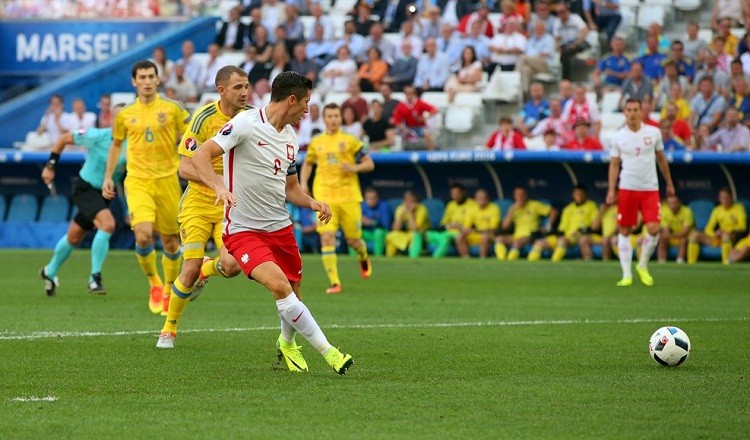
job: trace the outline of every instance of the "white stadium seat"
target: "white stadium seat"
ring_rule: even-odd
[[[521,98],[522,93],[521,86],[521,78],[520,73],[516,71],[506,72],[500,71],[497,68],[490,78],[489,82],[483,94],[483,100],[491,101],[512,102],[518,102]]]
[[[442,111],[446,110],[449,104],[448,101],[448,95],[444,92],[424,92],[421,97],[422,100],[436,107]]]
[[[619,91],[608,91],[603,94],[601,102],[600,109],[602,113],[612,113],[618,111],[619,103],[622,97],[622,93]]]
[[[116,92],[111,94],[111,101],[112,105],[121,104],[130,104],[134,102],[136,98],[136,93],[132,92]]]
[[[467,133],[472,130],[473,127],[474,113],[472,108],[468,106],[456,105],[455,104],[449,106],[446,111],[444,125],[445,129],[453,133]]]

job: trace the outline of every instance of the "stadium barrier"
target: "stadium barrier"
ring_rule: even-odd
[[[580,183],[586,185],[591,199],[601,203],[606,193],[609,155],[605,153],[511,151],[507,152],[456,150],[457,151],[372,153],[376,166],[375,172],[361,175],[362,185],[375,187],[383,200],[399,199],[405,190],[413,190],[422,198],[449,199],[449,186],[455,182],[466,186],[470,196],[479,187],[488,189],[491,199],[511,199],[514,186],[526,186],[531,198],[545,199],[558,208],[565,206],[570,200],[573,186]],[[736,199],[750,199],[750,187],[747,176],[750,154],[696,153],[668,153],[676,189],[684,203],[702,199],[714,201],[719,188],[729,186]],[[22,152],[15,150],[0,150],[0,194],[9,205],[12,195],[29,194],[37,198],[40,203],[50,192],[40,178],[41,169],[48,158],[48,153]],[[58,193],[70,197],[72,179],[76,177],[84,157],[84,153],[70,152],[63,154],[57,169],[56,188]],[[29,238],[27,247],[49,247],[53,245],[44,239]],[[24,235],[37,228],[50,229],[45,225],[36,223],[23,230]],[[130,245],[130,240],[124,237],[119,241],[126,247]],[[9,247],[10,242],[0,239],[0,247]],[[8,229],[0,234],[8,238]]]

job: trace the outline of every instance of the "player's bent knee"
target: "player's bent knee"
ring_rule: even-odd
[[[188,259],[183,262],[182,269],[180,277],[182,282],[188,285],[192,285],[199,278],[202,259]]]
[[[221,268],[225,275],[229,277],[233,277],[239,275],[242,271],[239,265],[233,257],[229,256],[229,258],[220,258]]]

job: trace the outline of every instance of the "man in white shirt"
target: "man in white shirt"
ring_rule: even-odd
[[[515,70],[517,62],[526,49],[527,39],[519,30],[519,25],[513,21],[508,21],[504,26],[502,32],[495,35],[491,40],[489,44],[490,59],[491,63],[496,65],[503,71],[511,71]]]
[[[215,78],[218,71],[228,63],[226,61],[222,55],[220,46],[216,44],[210,44],[208,47],[209,58],[206,64],[202,69],[203,74],[201,80],[198,84],[199,90],[203,92],[208,91],[215,91]]]
[[[182,54],[182,58],[179,59],[176,64],[180,64],[184,66],[184,75],[194,84],[199,84],[203,73],[203,67],[197,59],[193,57],[195,50],[194,43],[190,40],[185,40],[182,44],[181,50]]]
[[[660,199],[657,172],[657,165],[666,183],[666,194],[671,197],[675,192],[663,144],[660,130],[642,123],[643,115],[640,101],[630,98],[625,104],[626,125],[615,133],[611,138],[611,156],[608,177],[608,189],[606,200],[607,204],[618,203],[618,241],[619,257],[623,275],[617,286],[624,287],[632,285],[632,249],[630,235],[637,222],[640,211],[647,234],[643,237],[641,252],[636,270],[642,283],[647,286],[653,286],[653,278],[648,271],[647,264],[658,244],[660,225]],[[615,191],[619,185],[619,196]]]
[[[65,128],[65,131],[76,132],[85,131],[96,126],[96,115],[92,112],[87,112],[85,102],[80,98],[76,98],[72,104],[73,112],[69,113],[65,113],[62,117],[61,125]]]
[[[352,356],[341,352],[330,344],[305,304],[299,300],[302,274],[302,262],[294,236],[292,223],[285,202],[316,211],[321,222],[328,223],[331,217],[330,206],[312,198],[301,189],[297,175],[296,161],[299,147],[292,124],[298,124],[307,110],[313,83],[307,78],[295,72],[288,71],[278,74],[272,86],[271,101],[266,107],[242,112],[221,128],[215,137],[201,145],[192,160],[196,172],[202,181],[216,192],[217,200],[223,202],[225,207],[224,230],[224,244],[249,278],[265,286],[275,298],[281,325],[281,333],[277,341],[279,360],[284,359],[291,372],[306,372],[308,368],[294,337],[298,331],[326,360],[336,373],[344,375],[353,364]],[[224,178],[213,171],[212,158],[224,155]]]
[[[589,28],[579,15],[570,13],[570,8],[566,3],[562,2],[557,4],[556,8],[557,14],[561,22],[560,31],[558,39],[560,48],[563,79],[571,79],[571,67],[574,56],[587,48],[586,38]]]
[[[355,78],[357,71],[357,64],[351,59],[350,52],[347,46],[340,46],[336,52],[337,58],[327,63],[321,71],[319,77],[320,78],[319,91],[323,94],[330,92],[346,92],[351,81]]]
[[[67,131],[63,124],[64,120],[63,99],[61,95],[56,94],[51,96],[49,101],[49,105],[40,121],[40,124],[37,129],[37,134],[47,133],[47,136],[50,141],[50,146],[55,144],[60,136]]]
[[[420,56],[417,66],[416,74],[414,80],[414,86],[423,91],[442,91],[447,80],[450,75],[450,63],[447,56],[443,53],[437,51],[437,44],[435,38],[428,38],[424,43],[425,53]]]
[[[325,124],[320,113],[320,107],[321,105],[319,101],[311,101],[309,104],[309,113],[300,121],[298,132],[298,140],[301,147],[306,148],[309,144],[311,140],[315,135],[324,131],[325,129]]]

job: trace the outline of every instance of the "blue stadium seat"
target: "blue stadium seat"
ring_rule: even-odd
[[[712,201],[703,199],[691,201],[688,205],[693,212],[695,222],[695,226],[697,230],[702,231],[705,227],[710,217],[710,215],[716,204]]]
[[[38,221],[43,222],[68,222],[69,203],[67,198],[63,196],[53,196],[49,195],[43,200],[39,215]]]
[[[497,199],[494,201],[500,208],[501,212],[501,216],[504,218],[507,213],[514,202],[512,199]]]
[[[36,197],[30,194],[20,194],[13,197],[10,204],[6,221],[18,221],[22,222],[25,221],[32,222],[36,220],[38,205]]]
[[[0,223],[4,220],[7,208],[6,201],[4,196],[0,195]]]
[[[440,222],[443,216],[445,209],[445,202],[440,199],[430,198],[422,201],[428,211],[433,229],[440,229]]]
[[[398,206],[403,202],[403,198],[391,198],[387,200],[387,202],[391,208],[395,215],[395,212]]]

